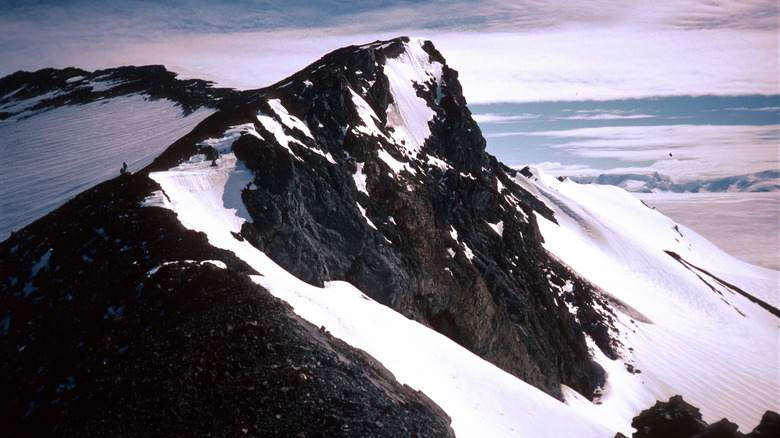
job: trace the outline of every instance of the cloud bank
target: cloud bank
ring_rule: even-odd
[[[751,126],[662,125],[658,126],[634,126],[585,128],[560,131],[518,133],[518,142],[524,135],[566,140],[562,143],[551,145],[550,148],[565,150],[567,154],[581,157],[583,162],[604,158],[617,160],[625,164],[608,169],[597,169],[582,165],[566,165],[552,162],[540,163],[540,167],[555,175],[597,175],[603,173],[643,173],[655,171],[671,177],[676,181],[705,178],[710,178],[764,171],[770,168],[780,166],[780,152],[777,147],[780,137],[780,129],[777,125]],[[638,165],[647,162],[651,165]]]
[[[337,47],[406,34],[431,38],[453,67],[459,70],[469,102],[535,101],[713,94],[778,94],[778,6],[775,1],[661,0],[649,3],[632,0],[565,1],[443,0],[416,1],[392,0],[345,1],[173,0],[162,3],[147,1],[39,1],[24,2],[0,1],[0,76],[21,69],[74,66],[93,69],[129,64],[161,63],[185,74],[208,77],[228,86],[259,87],[276,82]]]

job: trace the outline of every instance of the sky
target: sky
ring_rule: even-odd
[[[54,0],[0,1],[0,77],[18,70],[73,66],[91,70],[131,64],[163,64],[184,75],[212,79],[223,85],[250,88],[270,85],[313,62],[327,52],[341,46],[406,35],[430,38],[460,76],[469,103],[575,100],[605,100],[656,96],[778,94],[778,3],[774,0],[742,2],[711,0],[594,0],[541,1],[537,0],[441,0],[419,1],[391,0],[344,1],[209,0],[127,1]]]
[[[603,101],[575,101],[475,104],[469,105],[487,141],[490,152],[507,165],[517,167],[531,164],[552,175],[595,176],[604,173],[640,173],[657,172],[679,182],[747,174],[780,168],[780,96],[741,95],[737,96],[708,96],[679,96]]]

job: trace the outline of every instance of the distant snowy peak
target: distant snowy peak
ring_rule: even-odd
[[[130,66],[92,72],[85,71],[77,68],[55,69],[45,69],[34,72],[26,72],[20,71],[0,79],[0,120],[26,118],[41,112],[68,105],[78,105],[133,94],[143,94],[152,99],[168,99],[180,106],[185,115],[189,114],[202,107],[215,107],[218,102],[234,92],[230,90],[213,88],[210,83],[202,80],[178,80],[175,73],[166,70],[163,66],[152,65],[139,67]]]

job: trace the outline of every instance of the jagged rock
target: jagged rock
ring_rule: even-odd
[[[760,423],[753,431],[745,436],[749,438],[767,438],[780,436],[780,414],[773,411],[766,411],[762,417]]]
[[[682,396],[677,395],[670,398],[668,402],[659,401],[652,407],[643,411],[633,419],[631,426],[635,428],[634,438],[690,438],[706,431],[707,425],[702,419],[701,414],[698,409],[683,400]]]
[[[677,395],[670,398],[668,402],[659,401],[652,407],[643,411],[633,419],[631,424],[636,430],[632,438],[759,438],[780,436],[780,415],[772,411],[767,411],[762,417],[760,424],[750,433],[745,435],[738,431],[739,426],[724,418],[712,424],[708,424],[703,421],[699,409],[684,401],[681,395]],[[622,434],[618,433],[615,438],[626,438]]]
[[[707,426],[705,430],[701,434],[697,435],[697,438],[733,438],[744,437],[741,433],[737,432],[738,426],[724,418]]]

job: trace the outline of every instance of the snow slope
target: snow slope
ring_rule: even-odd
[[[641,322],[636,315],[618,311],[623,360],[613,362],[603,357],[598,358],[610,374],[601,404],[595,405],[571,397],[570,402],[608,421],[616,413],[636,412],[651,405],[657,399],[666,399],[675,394],[682,394],[686,400],[700,408],[705,421],[711,422],[726,417],[745,430],[753,430],[765,410],[780,408],[779,318],[742,295],[747,293],[777,308],[780,272],[744,263],[726,254],[701,236],[644,205],[628,193],[617,187],[561,181],[536,171],[530,180],[518,175],[517,182],[536,194],[554,211],[560,226],[538,216],[546,248],[583,276],[642,315],[647,321]],[[638,374],[628,373],[624,363],[642,371]]]
[[[0,240],[7,238],[11,231],[19,229],[52,210],[82,191],[102,181],[118,175],[123,162],[127,162],[129,171],[135,171],[147,165],[169,145],[190,131],[201,121],[214,112],[210,109],[201,109],[185,117],[181,109],[168,100],[151,100],[139,93],[80,105],[66,106],[36,114],[31,117],[0,121],[0,226]],[[35,102],[22,101],[16,104],[29,106]]]

